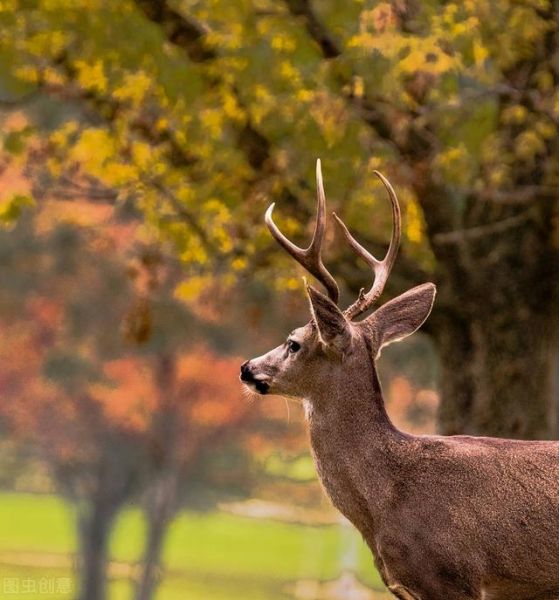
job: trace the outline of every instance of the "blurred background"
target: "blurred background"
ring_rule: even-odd
[[[298,266],[274,244],[262,221],[265,209],[274,200],[279,226],[302,245],[311,231],[315,200],[314,163],[321,157],[328,202],[367,247],[382,256],[392,228],[389,203],[372,170],[379,169],[395,184],[403,211],[403,245],[382,301],[420,283],[434,280],[439,290],[434,311],[420,334],[385,351],[379,364],[389,415],[400,428],[417,433],[471,434],[543,439],[557,437],[559,214],[559,3],[555,0],[380,1],[348,0],[1,0],[0,11],[0,599],[156,600],[365,600],[389,598],[358,534],[330,507],[315,477],[300,405],[280,399],[243,397],[238,380],[239,363],[280,343],[288,331],[309,319]],[[368,272],[330,227],[325,260],[342,285],[342,303],[350,302],[369,281]]]

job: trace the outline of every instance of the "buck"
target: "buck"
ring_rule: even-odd
[[[310,247],[301,250],[284,236],[272,220],[273,203],[264,218],[276,241],[326,288],[327,296],[307,284],[311,322],[291,332],[282,345],[241,365],[241,381],[260,394],[274,394],[300,398],[304,403],[314,461],[322,484],[334,505],[359,529],[375,558],[375,564],[389,590],[400,600],[559,600],[559,442],[520,441],[468,436],[413,436],[397,429],[387,415],[374,362],[383,347],[415,332],[431,312],[436,290],[432,282],[418,286],[389,301],[361,320],[355,319],[370,309],[381,294],[397,254],[401,233],[401,216],[396,194],[387,179],[375,172],[386,188],[392,204],[393,231],[386,257],[380,262],[355,240],[341,220],[333,214],[348,245],[372,268],[373,286],[342,312],[338,307],[339,287],[322,262],[321,249],[325,232],[325,200],[320,163],[316,162],[318,197],[316,223]]]

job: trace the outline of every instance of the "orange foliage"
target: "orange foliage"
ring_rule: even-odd
[[[172,294],[172,286],[165,288],[166,264],[159,254],[138,251],[138,247],[151,248],[151,239],[139,222],[132,219],[121,221],[115,217],[116,202],[89,202],[75,186],[75,197],[46,193],[34,208],[32,230],[38,239],[46,242],[27,263],[27,254],[23,254],[18,266],[30,280],[38,272],[36,288],[33,284],[16,292],[15,305],[0,316],[3,338],[0,344],[0,391],[0,418],[13,436],[38,443],[44,457],[58,467],[79,465],[78,472],[86,471],[88,465],[94,470],[99,458],[108,456],[112,462],[115,447],[127,451],[141,447],[137,461],[147,458],[166,460],[172,455],[177,465],[187,466],[201,450],[233,431],[254,410],[242,398],[238,375],[241,359],[221,356],[204,346],[180,350],[148,346],[155,325],[151,323],[150,302],[155,295]],[[112,264],[117,273],[120,267],[129,285],[129,297],[114,297],[119,312],[112,311],[111,324],[122,314],[121,330],[107,343],[103,331],[97,340],[94,330],[85,328],[81,337],[79,318],[87,319],[88,298],[104,298],[111,303],[110,293],[105,290],[105,264]],[[49,243],[60,224],[73,227],[79,240],[78,251],[86,258],[77,270],[54,267],[61,251]],[[222,288],[209,280],[200,310],[206,320],[217,322],[223,317],[217,309],[226,299]],[[29,186],[21,170],[15,167],[2,175],[3,188],[12,191],[27,191]],[[161,367],[166,358],[173,364],[168,373]],[[91,181],[78,182],[87,190]]]
[[[154,385],[152,372],[146,362],[134,357],[128,357],[108,362],[104,366],[105,381],[91,386],[90,392],[93,398],[100,403],[107,418],[123,427],[139,431],[145,430],[149,426],[150,416],[157,407],[157,391]]]
[[[243,413],[244,407],[241,401],[240,387],[238,377],[240,359],[219,357],[203,347],[198,347],[180,358],[178,362],[177,375],[180,390],[179,395],[179,403],[182,397],[190,406],[190,417],[195,425],[201,427],[220,427],[230,422],[236,421]]]
[[[142,432],[148,429],[155,413],[172,408],[178,418],[188,421],[189,429],[198,428],[212,429],[221,428],[240,419],[244,413],[244,406],[241,402],[238,374],[239,359],[220,357],[204,347],[197,347],[177,358],[174,385],[168,381],[164,390],[158,390],[153,358],[128,357],[108,362],[104,366],[105,381],[92,385],[89,391],[92,397],[100,403],[107,418],[121,425]]]

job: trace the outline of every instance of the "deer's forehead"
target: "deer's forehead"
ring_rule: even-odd
[[[299,342],[309,341],[315,338],[315,331],[310,323],[306,325],[295,329],[290,333],[289,338],[295,340]]]

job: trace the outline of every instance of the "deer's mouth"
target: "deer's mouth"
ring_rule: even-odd
[[[241,374],[239,378],[245,385],[251,389],[256,390],[260,394],[267,394],[270,387],[267,375],[255,375],[248,366],[246,362],[241,368]]]
[[[270,387],[268,382],[259,380],[255,380],[254,384],[253,385],[257,392],[263,395],[267,393],[269,391],[269,387]]]
[[[267,381],[256,379],[249,381],[245,381],[241,379],[244,385],[262,395],[264,395],[268,393],[270,385]]]
[[[241,366],[240,380],[243,384],[263,395],[269,391],[270,384],[266,375],[254,374],[249,365],[249,360]]]

